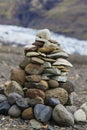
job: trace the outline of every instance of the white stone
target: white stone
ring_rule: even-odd
[[[86,114],[86,119],[87,117],[87,102],[83,104],[82,104],[80,108],[83,109]]]
[[[76,111],[75,110],[74,117],[75,121],[78,122],[86,122],[86,116],[85,112],[81,109],[80,109]]]
[[[43,29],[39,31],[36,33],[36,36],[42,39],[50,40],[51,39],[51,35],[49,30],[47,29]]]
[[[52,79],[53,79],[60,82],[66,82],[67,80],[67,76],[53,76]]]

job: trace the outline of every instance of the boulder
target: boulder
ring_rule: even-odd
[[[74,119],[72,114],[68,112],[66,108],[61,104],[59,104],[56,106],[55,107],[52,114],[54,120],[58,125],[63,126],[73,126],[74,124]]]
[[[22,96],[24,96],[24,93],[20,84],[15,81],[10,81],[9,83],[8,81],[7,87],[6,85],[5,91],[4,91],[7,96],[12,93],[17,93]]]
[[[8,114],[8,110],[9,110],[11,106],[10,105],[8,102],[9,101],[4,101],[0,103],[0,114],[7,115]]]
[[[26,109],[22,112],[22,119],[29,120],[34,118],[33,108],[31,107],[30,107]]]
[[[68,95],[67,91],[62,88],[56,88],[54,89],[48,90],[45,92],[46,96],[46,98],[55,98],[59,100],[60,100],[60,101],[63,105],[67,103],[68,99]]]
[[[16,105],[14,105],[9,109],[8,114],[9,115],[12,117],[17,117],[15,118],[20,117],[21,111]]]
[[[10,93],[7,98],[10,105],[11,103],[11,105],[15,104],[18,99],[22,98],[22,96],[17,93]]]
[[[5,95],[1,94],[0,95],[0,103],[7,100],[7,97]]]
[[[24,70],[18,68],[14,68],[13,70],[12,68],[11,75],[11,80],[13,80],[17,82],[21,85],[23,86],[25,82],[25,74]]]
[[[78,110],[74,112],[74,118],[77,123],[82,122],[86,122],[86,116],[85,112],[81,109],[78,109]]]
[[[46,122],[50,120],[52,113],[52,108],[48,106],[46,106],[42,104],[37,104],[36,106],[35,104],[34,110],[34,114],[36,119],[41,122]]]

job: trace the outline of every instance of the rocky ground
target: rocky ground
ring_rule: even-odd
[[[74,101],[74,106],[75,104],[78,108],[82,103],[87,102],[87,61],[86,56],[71,55],[69,59],[69,60],[74,66],[75,67],[71,68],[68,76],[68,79],[73,82],[75,86]],[[4,83],[4,82],[10,79],[10,72],[13,67],[17,67],[22,60],[24,56],[23,53],[23,47],[14,47],[0,46],[0,88]],[[25,121],[20,119],[21,118],[14,119],[16,118],[11,118],[8,116],[6,116],[0,115],[0,130],[19,130],[17,129],[24,130],[33,130],[35,129],[31,128],[28,120]],[[87,124],[77,124],[73,127],[75,128],[70,127],[66,128],[64,127],[60,127],[55,124],[53,126],[53,121],[51,124],[50,122],[49,130],[87,130]],[[45,129],[45,127],[44,126],[43,130]],[[45,124],[43,125],[45,126]]]

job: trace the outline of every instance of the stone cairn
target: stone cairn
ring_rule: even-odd
[[[72,67],[72,64],[67,60],[68,56],[68,55],[60,46],[56,41],[51,40],[50,33],[48,29],[44,29],[37,32],[35,41],[30,47],[26,47],[24,50],[25,56],[24,55],[24,60],[20,63],[19,68],[16,68],[11,71],[11,81],[7,81],[5,84],[4,95],[0,93],[0,114],[9,115],[12,117],[20,117],[23,119],[28,120],[37,119],[35,120],[44,123],[46,123],[51,120],[55,122],[60,126],[72,126],[74,125],[74,121],[76,119],[77,121],[78,116],[77,111],[77,117],[74,120],[74,112],[76,110],[74,106],[69,106],[72,105],[72,92],[74,91],[74,87],[72,83],[67,80],[67,76],[69,69],[69,67]]]

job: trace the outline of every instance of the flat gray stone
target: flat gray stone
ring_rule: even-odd
[[[52,79],[53,79],[60,82],[66,82],[67,80],[67,76],[53,76]]]
[[[70,62],[65,59],[61,58],[58,58],[55,63],[52,64],[55,65],[62,65],[66,66],[73,67],[73,66]]]
[[[47,69],[46,70],[45,68],[44,73],[49,73],[55,75],[60,75],[61,73],[61,71],[59,69],[55,68],[49,68]]]
[[[40,77],[44,80],[49,80],[51,78],[47,77],[49,76],[43,75]]]
[[[61,58],[59,57],[64,58],[68,58],[68,54],[64,52],[60,52],[56,53],[47,55],[47,57],[52,58]]]

